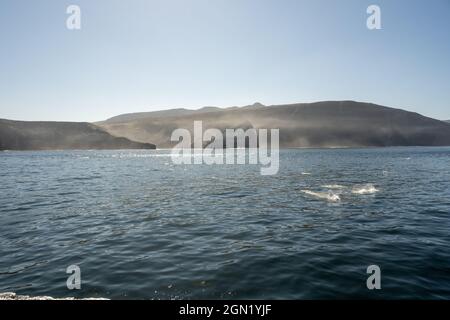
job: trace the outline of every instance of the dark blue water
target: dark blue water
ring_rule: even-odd
[[[258,165],[173,165],[168,150],[145,151],[0,152],[0,292],[9,291],[32,295],[152,299],[243,298],[284,298],[288,299],[333,298],[450,298],[450,148],[388,148],[384,149],[322,150],[282,150],[280,154],[280,172],[274,176],[261,176]],[[72,264],[81,266],[82,290],[67,290],[65,269]],[[366,268],[374,263],[381,268],[381,290],[368,291]]]

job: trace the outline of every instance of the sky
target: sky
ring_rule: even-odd
[[[194,109],[206,106],[242,106],[259,102],[266,105],[329,100],[354,100],[375,103],[416,112],[439,119],[450,119],[450,0],[145,0],[39,0],[0,0],[0,118],[20,120],[99,121],[119,114],[184,107]],[[381,10],[381,30],[369,30],[366,25],[368,5],[377,4]],[[69,30],[66,26],[68,5],[78,5],[81,10],[81,30]]]

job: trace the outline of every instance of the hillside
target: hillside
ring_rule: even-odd
[[[32,122],[5,120],[0,119],[0,150],[41,150],[86,149],[151,149],[155,148],[154,144],[135,142],[125,138],[121,138],[113,136],[102,129],[92,124],[86,123],[62,122]]]

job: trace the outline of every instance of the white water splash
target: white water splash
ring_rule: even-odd
[[[316,192],[309,190],[301,190],[302,192],[306,194],[320,199],[324,199],[328,201],[335,202],[337,202],[341,200],[339,195],[332,192],[331,191],[327,192]]]
[[[361,186],[357,186],[353,187],[352,192],[354,194],[364,195],[365,194],[373,194],[379,191],[374,185],[369,183],[370,184],[368,184]]]
[[[345,187],[345,186],[337,184],[329,184],[321,186],[324,188],[333,189],[344,189]]]

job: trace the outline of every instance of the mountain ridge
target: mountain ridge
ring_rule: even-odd
[[[228,110],[261,107],[266,107],[262,104],[257,102],[253,104],[241,107],[233,106],[224,108],[212,106],[205,106],[198,109],[177,108],[144,112],[126,113],[111,117],[107,119],[102,121],[94,122],[95,123],[118,123],[126,121],[137,120],[147,118],[165,117],[187,115],[204,113],[209,112],[219,112]]]
[[[410,146],[450,146],[450,123],[423,116],[417,113],[370,103],[345,100],[343,101],[324,101],[309,103],[298,103],[266,106],[260,103],[239,107],[222,108],[209,106],[194,110],[181,108],[157,111],[122,114],[103,121],[92,123],[83,122],[23,121],[0,119],[0,150],[106,149],[140,149],[167,148],[173,147],[177,143],[169,140],[174,129],[183,128],[188,129],[192,134],[194,121],[203,121],[203,129],[216,128],[224,132],[227,129],[280,129],[280,147],[292,148],[367,147]]]
[[[265,106],[258,103],[243,107],[215,108],[211,112],[200,109],[179,112],[175,111],[163,116],[151,112],[132,120],[120,119],[120,115],[113,121],[104,121],[97,124],[109,132],[119,136],[124,136],[136,141],[151,141],[159,147],[172,147],[175,143],[170,141],[171,132],[178,128],[184,128],[192,131],[192,125],[194,120],[202,120],[205,128],[215,128],[223,130],[227,128],[251,127],[258,129],[264,128],[269,129],[276,128],[280,129],[280,147],[339,147],[402,146],[429,146],[450,145],[450,124],[442,121],[423,116],[417,113],[370,103],[345,100],[343,101],[325,101],[309,103],[299,103]]]

